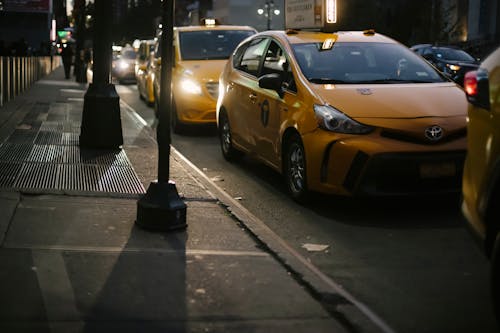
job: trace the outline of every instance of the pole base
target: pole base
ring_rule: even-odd
[[[81,130],[79,141],[81,147],[96,149],[116,149],[123,145],[123,138],[120,112],[119,97],[113,84],[90,84],[90,85],[84,97],[84,104],[82,117]]]
[[[170,181],[168,183],[153,181],[150,185],[145,195],[137,202],[137,217],[135,223],[141,228],[158,231],[169,231],[187,228],[186,218],[187,205],[182,201],[178,193],[174,182]]]

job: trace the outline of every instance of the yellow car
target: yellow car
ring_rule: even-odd
[[[466,122],[467,102],[464,91],[403,45],[372,30],[330,33],[288,30],[262,32],[253,36],[239,46],[228,62],[220,79],[220,91],[217,108],[218,128],[223,156],[230,161],[243,152],[252,155],[283,174],[292,197],[298,201],[307,200],[309,191],[347,195],[384,195],[459,192],[466,145]]]
[[[225,64],[237,45],[244,39],[256,33],[253,28],[246,26],[234,26],[209,24],[197,26],[178,27],[174,28],[174,63],[172,73],[172,90],[174,107],[171,114],[172,128],[175,133],[183,132],[187,125],[200,124],[216,124],[216,103],[219,90],[218,85],[218,79]],[[161,65],[159,41],[155,46],[154,79],[155,112],[158,116]]]
[[[153,105],[154,101],[153,84],[153,73],[151,65],[154,60],[153,51],[154,51],[155,39],[149,40],[142,40],[138,49],[136,63],[135,68],[136,78],[139,95],[141,99],[145,100],[148,105]]]
[[[477,71],[467,73],[464,80],[464,85],[469,102],[468,119],[468,151],[464,167],[462,191],[463,196],[462,211],[474,235],[477,236],[483,250],[492,263],[492,289],[496,315],[500,320],[500,181],[500,47],[484,60]]]

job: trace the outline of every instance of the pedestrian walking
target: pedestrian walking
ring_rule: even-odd
[[[65,78],[68,79],[70,78],[71,68],[73,56],[73,52],[72,48],[70,44],[64,44],[61,53],[65,74]]]

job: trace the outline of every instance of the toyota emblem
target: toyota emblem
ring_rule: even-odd
[[[436,141],[441,139],[443,135],[443,129],[439,126],[435,125],[430,127],[429,127],[425,130],[425,134],[426,138],[432,141]]]

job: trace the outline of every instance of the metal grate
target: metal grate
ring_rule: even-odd
[[[50,104],[36,103],[25,117],[23,121],[23,128],[16,129],[0,147],[0,188],[12,188],[16,190],[40,193],[61,193],[90,194],[105,193],[109,195],[125,196],[144,194],[145,190],[126,155],[125,151],[121,150],[111,151],[80,149],[79,142],[80,122],[76,120],[81,118],[81,109],[76,110],[64,103],[56,103]]]
[[[14,185],[15,180],[21,169],[22,164],[17,163],[5,162],[0,162],[0,187],[13,187]]]
[[[21,144],[5,143],[0,146],[0,161],[16,161],[20,162],[25,161],[30,154],[33,147],[33,144]]]

